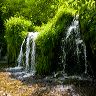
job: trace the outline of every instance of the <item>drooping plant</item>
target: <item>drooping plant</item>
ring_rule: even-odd
[[[12,17],[8,20],[6,20],[5,25],[6,30],[5,34],[5,38],[7,42],[7,53],[8,51],[7,55],[8,53],[8,58],[9,62],[14,62],[16,59],[19,52],[20,46],[22,42],[22,41],[25,37],[27,34],[28,30],[31,25],[31,22],[27,20],[26,20],[22,17]]]
[[[61,6],[56,15],[50,22],[48,22],[43,31],[39,33],[39,35],[36,41],[37,47],[37,63],[36,70],[37,68],[37,73],[42,75],[49,74],[53,71],[57,70],[59,66],[55,59],[56,59],[55,56],[56,58],[55,54],[56,56],[56,51],[58,51],[58,47],[56,50],[56,46],[59,46],[60,40],[61,39],[60,34],[64,33],[64,32],[66,29],[68,25],[69,25],[73,18],[73,14],[75,13],[73,9],[73,12],[71,8],[69,9],[65,8],[65,6]]]

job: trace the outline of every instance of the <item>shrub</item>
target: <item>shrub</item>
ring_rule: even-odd
[[[58,48],[56,47],[58,47],[60,42],[59,42],[61,39],[60,35],[65,31],[68,25],[69,25],[73,18],[72,10],[70,8],[69,10],[64,8],[64,6],[62,6],[58,11],[55,17],[49,22],[48,23],[45,27],[45,29],[41,32],[40,33],[37,39],[36,38],[37,50],[37,63],[36,70],[37,68],[37,73],[43,75],[49,74],[53,71],[57,70],[58,66],[57,62],[56,61],[56,53],[58,53]]]
[[[5,38],[7,42],[7,44],[8,58],[9,62],[14,62],[16,59],[18,55],[20,48],[20,44],[21,46],[22,41],[25,37],[27,34],[28,30],[31,25],[31,22],[27,20],[26,20],[22,17],[12,17],[8,20],[6,20],[5,25],[6,30],[5,34]]]

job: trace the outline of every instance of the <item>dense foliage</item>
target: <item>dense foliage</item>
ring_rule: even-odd
[[[22,44],[22,41],[25,37],[27,35],[28,29],[31,25],[31,22],[27,20],[23,19],[25,18],[20,17],[16,18],[18,17],[11,17],[10,19],[5,22],[6,31],[5,36],[5,38],[7,42],[7,46],[8,58],[9,62],[14,62],[15,61],[17,56],[20,49],[20,45]]]
[[[95,58],[96,58],[96,12],[96,1],[94,0],[48,0],[0,0],[0,46],[3,46],[3,50],[5,48],[6,50],[6,45],[4,35],[5,35],[7,43],[8,58],[9,62],[10,60],[14,62],[18,54],[18,51],[20,47],[20,45],[23,39],[26,36],[27,32],[25,31],[31,31],[36,30],[34,31],[39,31],[39,35],[36,41],[37,47],[37,68],[37,73],[42,74],[49,74],[50,72],[58,69],[57,66],[56,59],[57,54],[56,53],[58,50],[59,42],[61,39],[62,35],[71,21],[73,17],[73,14],[78,14],[79,16],[80,30],[83,38],[87,46],[88,64],[90,64],[94,72],[96,68],[96,66],[94,62],[96,62]],[[5,28],[4,26],[4,22],[6,22],[5,24]],[[16,18],[19,17],[21,18]],[[31,26],[30,28],[28,27]]]
[[[47,23],[48,19],[53,17],[55,13],[55,9],[57,9],[56,5],[56,1],[52,0],[51,1],[49,0],[39,0],[41,1],[37,0],[6,0],[2,1],[3,6],[1,7],[3,12],[3,17],[4,19],[8,18],[7,19],[11,17],[12,16],[16,15],[17,16],[21,16],[21,15],[27,19],[31,20],[35,25],[41,25],[43,23]]]
[[[68,25],[69,25],[73,18],[73,17],[74,9],[73,11],[70,7],[70,11],[65,8],[63,7],[65,6],[61,6],[56,15],[52,20],[53,21],[48,22],[46,26],[45,27],[45,28],[39,36],[38,36],[36,44],[37,44],[37,55],[38,53],[37,62],[37,72],[40,74],[48,74],[53,71],[59,68],[60,67],[56,61],[57,61],[55,57],[56,55],[57,50],[58,52],[58,48],[56,48],[57,45],[58,47],[61,39],[61,36],[60,35],[65,32]],[[71,13],[72,11],[73,13]]]
[[[87,54],[88,62],[90,66],[90,69],[92,69],[91,73],[95,78],[96,76],[96,71],[95,73],[96,67],[96,66],[94,62],[96,62],[96,1],[92,0],[89,0],[89,2],[85,2],[85,4],[81,7],[80,12],[80,20],[79,18],[80,22],[80,27],[82,36],[86,44],[87,50]]]

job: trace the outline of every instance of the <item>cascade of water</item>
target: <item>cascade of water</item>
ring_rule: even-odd
[[[66,35],[66,39],[71,35],[73,30],[76,32],[78,29],[78,27],[79,21],[74,18],[72,23],[68,29]]]
[[[79,54],[81,53],[79,47],[80,44],[84,42],[81,40],[79,39],[81,38],[77,38],[75,42],[76,42],[76,46],[77,58],[77,63],[81,62],[79,60]]]
[[[86,46],[84,44],[84,54],[85,66],[85,74],[87,74],[87,63],[86,56],[87,58],[86,51]]]
[[[35,70],[35,55],[36,51],[35,53],[36,49],[35,41],[33,40],[32,46],[31,59],[31,70],[34,74],[35,72],[34,73]]]
[[[87,67],[86,52],[86,47],[82,39],[81,40],[81,36],[79,28],[79,24],[78,17],[75,17],[73,20],[66,33],[66,37],[63,38],[63,40],[61,40],[62,44],[62,53],[63,51],[62,58],[62,63],[64,66],[64,71],[66,68],[66,66],[68,62],[76,64],[77,62],[77,65],[80,65],[83,60],[85,64],[85,73],[87,73]]]
[[[34,32],[29,32],[29,33],[26,39],[24,39],[23,44],[22,42],[20,53],[17,60],[18,64],[18,67],[21,67],[22,65],[22,60],[24,55],[23,54],[23,49],[24,43],[26,43],[26,47],[25,56],[25,64],[23,64],[25,68],[24,68],[26,72],[31,72],[35,73],[35,54],[36,48],[35,43],[35,39],[37,36],[38,32],[32,33]],[[30,57],[31,54],[31,59]]]
[[[20,67],[22,62],[23,52],[23,50],[22,49],[25,42],[25,39],[24,39],[21,46],[20,51],[20,53],[17,60],[18,64],[18,67]]]
[[[29,59],[30,47],[30,43],[29,45],[31,37],[32,36],[31,33],[29,33],[26,41],[26,63],[25,70],[28,71],[29,69]]]
[[[62,57],[61,60],[62,58],[63,69],[64,74],[65,72],[66,60],[66,53],[64,47],[63,47],[65,44],[65,42],[63,38],[62,37],[62,41],[61,41],[63,46],[62,47],[61,45],[62,51]]]
[[[11,75],[20,80],[23,80],[29,77],[34,75],[36,71],[35,68],[35,62],[36,48],[35,39],[37,38],[38,34],[38,32],[29,32],[27,36],[23,41],[20,49],[20,53],[17,60],[18,64],[18,66],[11,68],[6,69],[6,71],[12,72],[11,73]]]

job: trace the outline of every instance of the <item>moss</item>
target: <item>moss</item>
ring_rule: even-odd
[[[71,7],[69,10],[65,8],[63,7],[65,6],[61,6],[56,15],[50,22],[48,22],[43,31],[39,33],[39,35],[36,41],[37,47],[37,65],[36,67],[37,73],[42,75],[49,74],[54,71],[58,69],[58,65],[55,59],[56,59],[55,56],[56,58],[56,53],[58,50],[59,49],[55,47],[60,45],[58,44],[61,42],[59,42],[61,38],[61,34],[64,33],[64,32],[66,29],[68,25],[69,25],[73,18],[73,14],[72,12],[74,11],[71,11]]]

